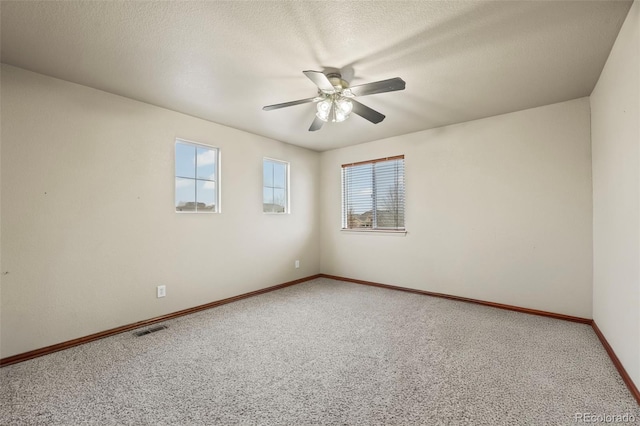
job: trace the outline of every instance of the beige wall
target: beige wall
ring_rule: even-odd
[[[592,312],[592,262],[591,165],[588,97],[571,101],[325,152],[321,156],[321,270],[325,273],[589,318]],[[340,164],[391,156],[405,154],[406,170],[406,236],[361,234],[340,231]]]
[[[1,100],[2,269],[1,298],[1,358],[15,354],[318,273],[319,269],[318,227],[319,153],[303,149],[100,91],[2,65]],[[174,214],[174,140],[178,137],[220,147],[222,158],[222,214]],[[266,215],[262,213],[262,158],[266,156],[291,162],[291,215]],[[156,285],[167,285],[167,298],[155,298]],[[301,269],[294,269],[294,260],[301,260]]]
[[[593,294],[594,319],[636,385],[640,388],[640,58],[640,5],[637,0],[631,8],[597,84],[590,98],[592,115],[593,187],[594,288]]]

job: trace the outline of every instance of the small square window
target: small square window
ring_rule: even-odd
[[[176,139],[175,152],[175,212],[219,212],[219,150],[215,148],[192,143]]]
[[[268,213],[289,213],[289,163],[277,160],[265,158],[263,161],[263,212]]]

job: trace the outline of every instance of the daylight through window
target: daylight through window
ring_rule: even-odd
[[[175,150],[175,208],[177,212],[219,212],[219,180],[218,176],[219,164],[219,152],[217,148],[200,145],[176,139]]]
[[[285,162],[277,160],[265,158],[263,161],[263,212],[268,213],[288,213],[288,182],[289,164]]]
[[[404,170],[404,156],[392,157],[350,164],[342,165],[342,229],[379,230],[405,230],[405,193]]]

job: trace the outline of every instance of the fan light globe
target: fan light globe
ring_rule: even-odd
[[[326,122],[328,121],[329,115],[330,110],[332,101],[331,100],[327,98],[317,104],[317,111],[316,116],[322,120]]]
[[[335,113],[336,111],[335,118],[335,122],[341,122],[346,120],[349,116],[352,110],[353,106],[352,102],[348,99],[342,98],[335,102],[336,106]]]

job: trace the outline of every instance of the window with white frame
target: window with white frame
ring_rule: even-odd
[[[289,213],[289,163],[283,161],[267,158],[263,158],[263,212],[268,213]]]
[[[405,231],[405,192],[404,169],[404,155],[342,165],[342,228],[353,230],[374,230]]]
[[[177,139],[175,145],[175,206],[176,212],[197,212],[204,213],[219,212],[219,149]]]

